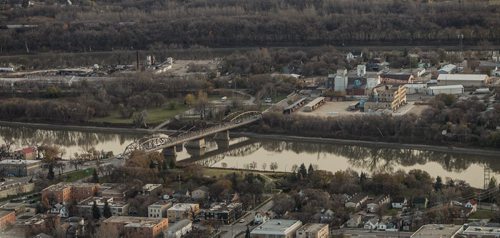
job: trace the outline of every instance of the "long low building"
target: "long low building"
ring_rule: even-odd
[[[484,74],[440,74],[437,79],[438,86],[451,85],[462,85],[465,87],[480,87],[484,86],[488,83],[489,79],[488,75]]]
[[[41,161],[35,160],[25,160],[11,159],[8,159],[0,161],[0,170],[3,171],[3,175],[6,176],[14,176],[21,177],[34,175],[41,167]]]
[[[448,85],[444,86],[432,86],[428,88],[427,93],[429,95],[449,94],[455,94],[453,95],[463,94],[464,92],[464,86],[462,85]]]
[[[325,98],[323,97],[318,97],[313,100],[305,105],[303,110],[306,112],[311,112],[315,110],[321,106],[325,103]]]

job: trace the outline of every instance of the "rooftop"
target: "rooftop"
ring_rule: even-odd
[[[97,206],[104,206],[105,202],[107,201],[109,206],[122,206],[127,204],[127,203],[119,201],[114,201],[113,198],[95,197],[90,197],[84,200],[79,203],[79,206],[92,206],[95,200]]]
[[[170,232],[174,233],[179,230],[180,230],[186,226],[189,226],[187,225],[192,224],[192,221],[188,219],[183,219],[171,225],[169,225],[168,230],[167,228],[166,232]]]
[[[145,217],[125,216],[113,216],[103,221],[103,223],[121,223],[126,224],[125,227],[152,227],[158,224],[164,220],[166,219],[164,218],[153,218]]]
[[[95,183],[72,183],[60,182],[60,183],[52,185],[44,189],[44,190],[53,191],[58,191],[66,188],[79,187],[79,188],[88,187],[99,186],[99,184]]]
[[[483,74],[440,74],[438,77],[438,81],[441,80],[446,80],[465,81],[483,81],[487,80],[488,76],[489,75]]]
[[[275,219],[274,219],[272,219],[267,221],[261,225],[255,228],[251,231],[251,234],[276,234],[274,235],[286,234],[295,228],[301,227],[302,223],[302,222],[298,220]]]
[[[322,229],[326,226],[328,226],[327,224],[315,223],[309,223],[307,224],[306,224],[300,228],[299,227],[298,232],[317,232]]]
[[[148,206],[149,207],[153,207],[157,206],[159,207],[168,206],[172,206],[172,202],[167,201],[163,200],[159,200],[161,201],[158,201]]]
[[[188,203],[178,203],[174,204],[171,208],[167,209],[170,210],[175,211],[173,210],[182,211],[189,210],[193,208],[193,206],[198,206],[198,204]]]
[[[214,203],[216,204],[212,204],[211,208],[208,210],[213,211],[226,211],[234,209],[238,207],[240,207],[243,205],[240,203],[232,203],[228,204],[224,203]]]
[[[162,184],[146,184],[141,188],[144,190],[150,191],[162,186]]]
[[[42,162],[38,160],[24,160],[10,159],[0,160],[0,164],[11,164],[9,165],[16,164],[20,165],[23,164],[30,165],[35,164],[39,164]]]
[[[438,237],[443,238],[450,238],[454,236],[462,227],[461,225],[445,224],[427,224],[429,225],[424,225],[417,230],[414,234],[409,237],[414,238],[434,238]]]
[[[428,88],[432,90],[435,89],[449,89],[462,88],[462,89],[464,88],[463,85],[445,85],[441,86],[431,86]]]

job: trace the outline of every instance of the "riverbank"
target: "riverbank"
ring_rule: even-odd
[[[475,155],[491,157],[500,157],[500,150],[496,150],[487,148],[463,147],[416,144],[370,141],[328,138],[316,137],[310,137],[286,135],[274,134],[262,134],[250,132],[230,132],[231,137],[241,136],[259,139],[298,142],[346,145],[353,145],[367,147],[378,147],[400,149],[405,149],[426,150],[456,154]],[[38,123],[12,122],[4,121],[0,121],[0,126],[11,127],[24,127],[37,129],[54,130],[65,130],[102,133],[118,133],[142,135],[147,135],[155,133],[161,133],[170,134],[176,132],[175,130],[159,130],[153,131],[152,129],[130,128],[107,127],[87,126],[65,125],[61,125]]]

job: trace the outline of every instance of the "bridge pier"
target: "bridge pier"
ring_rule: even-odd
[[[179,144],[175,146],[175,151],[178,152],[182,152],[183,150],[183,145],[181,144]]]
[[[163,155],[166,157],[176,157],[176,147],[167,147],[169,148],[164,148],[162,151]]]
[[[229,130],[227,130],[223,132],[216,133],[214,139],[217,144],[218,149],[225,149],[229,147],[230,138],[229,134]]]
[[[203,137],[202,139],[194,140],[186,142],[185,145],[186,149],[202,149],[206,148],[205,140]]]

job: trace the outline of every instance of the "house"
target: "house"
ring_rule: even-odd
[[[438,70],[438,74],[452,74],[457,72],[457,66],[453,64],[449,64],[445,65]]]
[[[359,51],[351,51],[346,54],[346,59],[347,61],[351,61],[356,59],[360,59],[363,58],[363,52]]]
[[[328,238],[329,236],[329,228],[328,224],[312,223],[308,223],[301,227],[296,231],[296,238]]]
[[[367,211],[371,213],[373,213],[377,211],[383,206],[389,203],[390,201],[390,196],[388,195],[380,195],[372,201],[367,203]]]
[[[367,217],[366,221],[364,223],[364,229],[369,230],[377,230],[378,226],[379,218],[375,217]]]
[[[471,212],[469,213],[473,213],[477,211],[477,201],[475,199],[471,199],[463,206],[466,208],[471,209]]]
[[[346,222],[346,227],[353,228],[358,228],[361,223],[362,217],[362,216],[358,214],[353,214],[350,219]]]
[[[50,208],[50,213],[53,214],[59,215],[61,218],[65,218],[69,217],[69,212],[65,205],[61,203],[56,203],[58,204],[53,205],[51,209]]]
[[[395,209],[402,209],[402,208],[407,206],[407,199],[404,197],[395,197],[397,198],[393,198],[391,202],[391,207]]]
[[[268,214],[263,212],[256,212],[254,218],[254,224],[261,224],[269,220],[270,218]]]
[[[197,215],[200,211],[199,204],[189,203],[177,203],[170,207],[167,211],[167,216],[169,220],[169,222],[176,222],[185,219],[191,219]]]
[[[302,226],[302,222],[299,220],[275,219],[271,219],[253,229],[250,233],[250,238],[270,238],[279,237],[288,238],[292,238],[296,236],[296,231]]]
[[[428,205],[428,199],[425,197],[416,197],[412,200],[412,204],[414,208],[421,209],[426,209]]]
[[[209,196],[209,188],[205,186],[201,186],[193,190],[191,194],[191,198],[195,199],[196,200],[200,200],[207,199]]]
[[[345,203],[345,207],[348,208],[353,208],[357,209],[361,207],[361,206],[368,198],[368,196],[360,193],[361,194],[355,194],[349,201]]]
[[[36,148],[32,147],[28,147],[21,149],[14,152],[14,157],[17,159],[28,160],[32,160],[36,159],[37,153],[37,152]]]

